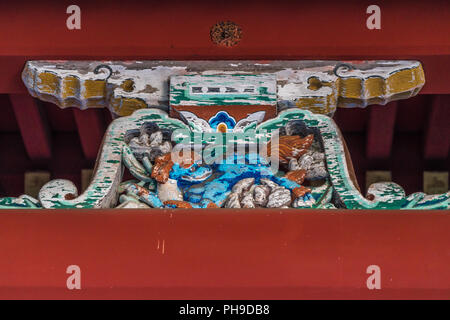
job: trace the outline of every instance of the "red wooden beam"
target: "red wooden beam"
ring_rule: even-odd
[[[0,298],[77,298],[230,299],[305,299],[309,298],[398,299],[450,298],[450,232],[450,220],[447,212],[385,211],[358,210],[348,211],[304,210],[300,213],[289,210],[262,209],[258,211],[242,209],[238,213],[228,209],[144,210],[127,209],[122,212],[113,209],[96,211],[93,215],[92,210],[43,210],[39,212],[5,210],[0,216],[0,262]],[[81,270],[81,290],[68,290],[66,286],[67,275],[66,270],[69,265],[78,265]],[[381,290],[367,289],[367,268],[372,264],[381,268]]]
[[[433,98],[425,133],[425,142],[424,151],[426,159],[445,159],[448,155],[450,143],[450,95],[435,95]]]
[[[33,160],[37,160],[50,159],[52,155],[50,133],[46,118],[42,108],[34,98],[26,94],[13,94],[9,96],[22,137],[28,156]]]
[[[90,109],[84,110],[74,109],[73,111],[78,130],[79,135],[84,155],[87,159],[91,160],[95,160],[102,141],[105,130],[105,120],[103,114],[103,110],[99,109]]]
[[[384,106],[370,106],[367,133],[366,154],[368,159],[388,159],[391,153],[392,143],[394,134],[396,113],[397,113],[397,102],[392,102]]]
[[[406,13],[403,1],[385,1],[379,4],[382,13],[381,30],[369,30],[366,26],[366,10],[370,2],[364,1],[343,1],[325,0],[316,2],[290,1],[248,1],[237,4],[232,1],[219,1],[212,4],[208,1],[185,2],[143,1],[132,1],[132,5],[124,7],[121,0],[111,0],[99,10],[99,6],[91,1],[81,0],[76,1],[82,13],[80,30],[68,30],[65,23],[68,16],[66,12],[67,2],[59,1],[41,0],[38,5],[30,5],[26,2],[1,1],[0,6],[0,71],[0,92],[26,92],[19,77],[26,60],[47,59],[97,59],[101,60],[142,59],[348,59],[414,59],[423,62],[427,82],[422,92],[427,93],[450,93],[450,36],[450,6],[444,1],[409,0]],[[243,39],[234,47],[224,48],[212,43],[209,32],[214,23],[230,19],[241,26]],[[168,11],[172,18],[167,20]]]
[[[382,25],[380,30],[368,30],[366,24],[368,2],[340,1],[327,0],[307,3],[284,0],[276,1],[256,1],[240,2],[238,6],[232,1],[218,2],[211,5],[209,1],[185,2],[159,2],[156,6],[153,1],[132,1],[132,5],[124,7],[121,0],[111,0],[98,11],[98,5],[86,0],[76,1],[82,13],[80,30],[68,30],[65,23],[67,3],[41,0],[38,6],[22,2],[12,3],[3,1],[0,5],[1,16],[5,18],[14,13],[14,19],[0,19],[0,38],[5,42],[0,48],[0,55],[14,55],[18,53],[33,55],[104,55],[109,57],[124,56],[161,55],[168,54],[172,57],[215,55],[219,56],[256,55],[290,56],[297,54],[322,56],[329,55],[423,55],[450,54],[450,40],[448,36],[450,25],[450,9],[444,0],[428,2],[417,0],[410,0],[406,12],[402,2],[388,1],[379,4],[382,14]],[[242,41],[230,49],[220,47],[212,43],[209,32],[214,23],[230,19],[242,27]],[[151,35],[152,41],[142,40]],[[169,11],[172,19],[166,19]]]

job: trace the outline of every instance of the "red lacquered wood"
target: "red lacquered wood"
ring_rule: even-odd
[[[10,94],[10,99],[14,112],[28,156],[33,160],[47,160],[51,158],[52,153],[50,135],[46,117],[45,116],[41,107],[37,104],[35,99],[28,95],[24,94]]]
[[[366,9],[371,4],[358,1],[344,1],[336,2],[331,0],[309,3],[286,1],[271,2],[257,1],[235,2],[231,1],[212,3],[208,1],[187,2],[129,1],[125,7],[122,1],[114,0],[103,3],[95,3],[86,0],[76,1],[82,12],[81,30],[68,30],[65,23],[67,3],[44,0],[30,6],[30,1],[17,1],[14,6],[7,2],[1,4],[2,15],[14,14],[15,19],[1,20],[0,37],[8,41],[8,46],[2,46],[0,52],[1,56],[23,54],[35,55],[132,56],[171,56],[165,58],[207,56],[265,55],[275,57],[296,54],[315,56],[340,55],[356,56],[367,55],[423,55],[450,54],[450,41],[448,34],[450,10],[446,0],[427,2],[417,0],[409,1],[407,8],[400,2],[385,1],[379,4],[382,13],[381,30],[370,30],[366,28]],[[210,29],[217,21],[230,20],[240,25],[242,30],[242,41],[230,50],[213,44],[209,34]]]
[[[269,299],[324,298],[411,298],[415,299],[450,298],[449,212],[380,212],[306,211],[282,214],[274,210],[233,212],[222,210],[149,212],[104,210],[98,211],[2,211],[0,215],[0,298],[265,298]],[[421,93],[450,93],[450,9],[446,1],[419,1],[379,3],[382,10],[382,31],[369,31],[365,27],[367,3],[324,0],[314,3],[283,1],[271,2],[173,2],[129,1],[125,7],[122,2],[116,0],[106,3],[76,1],[82,10],[82,31],[68,31],[65,26],[67,3],[50,1],[0,2],[0,56],[0,93],[27,93],[19,77],[26,61],[34,59],[304,59],[414,59],[423,62],[427,82]],[[417,138],[402,137],[393,145],[394,165],[403,170],[400,174],[413,179],[421,176],[421,152],[414,152]],[[243,40],[234,48],[218,48],[209,41],[209,28],[220,20],[233,20],[243,29]],[[61,147],[53,158],[61,153],[60,161],[53,159],[57,177],[75,179],[80,161]],[[369,291],[366,287],[366,267],[372,264],[380,265],[382,273],[382,291]],[[80,265],[82,272],[82,291],[66,290],[66,267],[72,264]],[[359,147],[352,159],[364,154],[364,137],[357,137]],[[4,150],[2,163],[12,164],[11,156]],[[79,146],[68,144],[63,147],[80,154]],[[348,116],[364,115],[365,111],[349,110]],[[362,132],[362,124],[358,122],[350,127]],[[419,190],[415,184],[408,183],[404,187]],[[5,174],[1,185],[11,183]],[[354,166],[362,167],[360,160]]]
[[[366,154],[368,159],[386,159],[390,157],[395,128],[395,124],[397,109],[397,102],[392,102],[385,106],[372,106],[369,112],[369,118],[367,132]]]
[[[375,59],[411,59],[423,61],[427,82],[422,93],[450,93],[450,39],[447,34],[450,29],[450,7],[445,0],[428,2],[419,0],[408,1],[407,7],[402,1],[384,1],[376,3],[381,7],[381,30],[370,30],[366,28],[366,10],[370,2],[325,0],[320,2],[282,1],[226,1],[222,2],[198,1],[194,2],[130,1],[124,6],[123,1],[113,0],[103,3],[88,1],[76,1],[81,9],[81,30],[67,30],[66,25],[68,3],[41,0],[38,5],[30,1],[16,1],[14,5],[4,0],[0,5],[0,67],[3,75],[0,79],[0,93],[26,92],[19,76],[26,60],[47,59],[98,59],[102,60],[143,59],[336,59],[354,60]],[[210,39],[210,28],[218,21],[230,20],[240,25],[242,32],[242,39],[234,48],[217,47]]]
[[[374,211],[246,210],[234,211],[225,209],[181,210],[157,210],[39,211],[4,211],[0,216],[1,231],[0,237],[0,298],[167,298],[192,299],[197,298],[276,299],[321,298],[397,298],[408,299],[450,298],[450,217],[448,212],[413,212]],[[71,291],[66,288],[66,267],[77,264],[81,269],[81,291]],[[366,285],[368,265],[378,265],[381,269],[381,290],[368,290]]]
[[[105,130],[106,129],[104,116],[102,110],[98,109],[79,110],[74,108],[73,110],[78,132],[85,157],[90,160],[95,160],[98,151],[99,151]]]
[[[450,95],[436,95],[433,99],[426,129],[424,153],[426,159],[444,159],[448,156],[450,144]]]

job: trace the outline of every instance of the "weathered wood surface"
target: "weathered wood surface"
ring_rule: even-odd
[[[311,193],[315,199],[315,203],[306,205],[315,208],[379,209],[448,209],[450,205],[450,192],[437,195],[427,195],[423,193],[417,193],[407,196],[402,188],[393,182],[375,183],[370,186],[366,198],[361,194],[351,178],[351,170],[347,162],[344,144],[336,125],[330,117],[311,113],[310,111],[292,108],[283,111],[275,118],[264,122],[256,127],[250,126],[243,133],[246,141],[251,142],[261,139],[268,141],[274,133],[292,123],[304,123],[308,128],[316,130],[323,141],[326,165],[329,177],[323,185],[316,187],[312,187]],[[43,186],[39,193],[39,200],[21,197],[17,198],[0,198],[0,208],[42,207],[47,208],[104,208],[116,206],[122,180],[122,174],[124,165],[132,171],[141,172],[147,170],[141,164],[135,163],[135,159],[125,152],[129,133],[139,131],[145,123],[153,122],[163,129],[175,130],[182,129],[175,136],[176,143],[184,140],[187,135],[203,134],[202,143],[212,143],[207,138],[215,138],[200,131],[192,131],[189,126],[178,120],[168,117],[166,113],[157,109],[146,109],[136,111],[132,116],[124,117],[115,120],[108,128],[103,146],[98,159],[98,164],[89,187],[79,196],[73,183],[67,180],[53,180]]]
[[[346,63],[335,61],[284,61],[262,62],[238,61],[148,61],[113,62],[85,61],[29,61],[23,72],[23,80],[32,95],[63,107],[77,107],[81,109],[106,107],[116,116],[127,116],[115,120],[107,130],[91,185],[79,196],[73,183],[66,180],[52,180],[39,191],[39,200],[24,198],[2,198],[0,206],[60,208],[101,208],[117,206],[120,193],[128,190],[128,181],[121,185],[124,166],[141,184],[155,183],[150,158],[137,160],[128,145],[132,133],[141,132],[146,125],[155,125],[162,130],[178,130],[171,142],[195,145],[184,139],[201,136],[200,145],[213,144],[216,140],[199,120],[182,118],[178,120],[168,115],[169,108],[184,107],[211,108],[245,107],[248,114],[250,106],[275,108],[275,115],[264,121],[248,120],[239,131],[239,136],[227,136],[222,139],[225,147],[236,141],[242,145],[263,143],[267,144],[282,130],[289,136],[295,131],[307,138],[306,131],[312,130],[318,139],[326,173],[320,186],[311,185],[309,200],[297,201],[291,206],[297,208],[399,209],[449,209],[450,192],[439,195],[413,194],[407,197],[403,189],[393,182],[374,183],[370,186],[366,197],[361,194],[352,176],[351,162],[345,151],[345,144],[337,126],[331,118],[337,107],[351,108],[377,104],[410,97],[418,93],[425,81],[422,65],[416,61],[354,61]],[[150,197],[146,204],[152,207],[163,207],[161,200],[133,182],[139,199],[146,194]],[[121,201],[125,208],[131,203]]]
[[[264,120],[274,118],[277,114],[277,83],[275,74],[232,74],[230,75],[198,75],[172,76],[170,80],[170,116],[175,117],[184,117],[187,121],[201,124],[204,131],[218,130],[222,132],[242,130],[242,127],[251,122],[260,123]]]
[[[202,76],[198,75],[182,76],[172,76],[170,82],[170,106],[207,106],[216,105],[220,106],[233,105],[267,105],[276,106],[277,102],[276,89],[276,76],[272,74],[253,74],[245,75],[234,74],[230,75],[209,75]]]
[[[130,115],[136,109],[155,107],[167,110],[169,103],[169,81],[171,76],[227,74],[275,74],[277,85],[277,99],[279,107],[294,106],[314,112],[332,115],[337,107],[365,107],[371,104],[385,104],[391,101],[411,97],[418,93],[426,81],[421,63],[417,61],[353,61],[344,63],[339,61],[310,61],[124,61],[28,61],[23,71],[22,78],[31,95],[45,101],[53,102],[61,107],[77,107],[81,109],[105,107],[109,108],[114,115],[121,116]]]

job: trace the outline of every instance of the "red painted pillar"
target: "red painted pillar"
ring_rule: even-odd
[[[33,160],[42,160],[50,159],[52,154],[51,149],[51,144],[50,133],[46,118],[42,108],[36,100],[27,94],[11,94],[9,96],[14,112],[28,156]]]
[[[395,122],[397,110],[397,102],[392,102],[384,106],[372,106],[370,110],[367,131],[367,135],[366,154],[368,159],[386,159],[390,157],[395,127]]]

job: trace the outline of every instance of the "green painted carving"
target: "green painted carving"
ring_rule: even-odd
[[[179,120],[171,118],[163,111],[156,109],[142,109],[135,111],[131,116],[115,119],[107,130],[92,182],[85,192],[79,196],[72,182],[65,180],[52,180],[41,188],[39,195],[39,201],[28,196],[0,198],[0,208],[107,208],[116,206],[119,194],[131,183],[138,183],[151,191],[156,185],[149,175],[151,163],[144,161],[142,165],[135,157],[126,143],[130,133],[138,131],[145,123],[154,122],[161,129],[168,129],[175,132],[175,142],[183,142],[200,135],[204,144],[222,139],[225,144],[233,141],[244,142],[267,142],[278,130],[282,130],[296,121],[304,124],[308,130],[315,130],[323,147],[329,177],[323,185],[312,188],[312,195],[316,201],[312,208],[329,209],[339,208],[356,209],[450,209],[450,192],[439,195],[428,195],[417,193],[407,196],[402,188],[393,182],[377,183],[370,186],[367,199],[360,193],[350,178],[344,146],[337,126],[330,117],[299,109],[289,109],[280,113],[277,117],[264,122],[259,125],[251,124],[240,133],[233,133],[232,138],[218,133],[202,133],[199,128],[191,127]],[[125,165],[138,180],[122,183],[122,174]],[[138,200],[132,197],[124,200],[139,206]]]
[[[37,209],[42,207],[38,200],[31,197],[27,195],[22,195],[18,197],[8,197],[0,198],[0,209]]]
[[[249,74],[245,75],[233,74],[231,75],[195,75],[173,76],[170,82],[170,103],[172,106],[185,105],[207,106],[216,105],[220,106],[229,105],[247,105],[251,104],[272,105],[276,106],[277,101],[276,88],[276,77],[272,74]]]
[[[162,129],[168,129],[172,130],[181,129],[189,129],[185,124],[178,120],[169,118],[165,112],[157,109],[143,109],[137,111],[131,116],[119,118],[112,122],[105,135],[105,139],[98,159],[97,168],[91,183],[84,193],[73,199],[69,199],[76,195],[76,188],[73,183],[67,180],[52,180],[41,188],[39,195],[39,199],[44,208],[107,208],[116,206],[119,193],[118,190],[122,177],[123,172],[122,159],[122,152],[126,146],[125,141],[125,134],[131,130],[138,130],[146,122],[154,122]]]
[[[329,117],[324,115],[314,114],[305,110],[290,109],[281,113],[275,118],[267,121],[258,126],[257,130],[266,130],[270,132],[283,128],[290,120],[301,120],[309,127],[319,129],[325,151],[327,168],[330,176],[330,181],[337,200],[341,207],[349,209],[446,209],[450,208],[450,192],[439,195],[426,195],[422,193],[416,193],[407,197],[402,187],[392,182],[388,182],[372,184],[367,192],[373,196],[373,200],[366,199],[356,188],[350,178],[346,160],[344,146],[337,127],[333,120]]]

